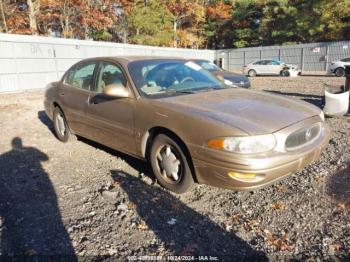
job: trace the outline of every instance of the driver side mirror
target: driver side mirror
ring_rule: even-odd
[[[113,84],[108,85],[103,89],[103,93],[108,96],[121,98],[125,98],[130,97],[130,95],[128,89],[121,84],[117,84],[113,83]]]

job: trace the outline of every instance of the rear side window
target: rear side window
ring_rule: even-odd
[[[86,64],[80,65],[76,67],[69,71],[65,79],[64,83],[68,85],[74,86],[74,87],[86,90],[91,90],[92,88],[94,70],[95,70],[96,63],[88,63],[90,64]]]
[[[113,84],[117,84],[121,85],[126,86],[126,78],[125,78],[121,68],[117,65],[112,63],[107,62],[103,62],[100,67],[97,80],[97,87],[95,91],[99,92],[103,92],[104,88],[109,85]]]
[[[339,61],[346,62],[350,62],[350,58],[346,58]]]
[[[258,61],[253,64],[255,65],[266,65],[268,62],[268,60],[260,60],[262,61]]]

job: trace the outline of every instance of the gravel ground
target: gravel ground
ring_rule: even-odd
[[[199,255],[216,256],[221,260],[230,261],[234,258],[265,260],[350,260],[350,117],[334,117],[326,120],[333,130],[330,144],[316,163],[274,185],[258,191],[246,193],[220,189],[198,184],[188,193],[181,195],[172,194],[153,183],[149,166],[145,163],[81,138],[63,144],[52,135],[52,125],[43,111],[42,90],[17,94],[0,94],[0,246],[2,255],[73,255],[82,260],[87,259],[104,260],[146,258],[138,256],[157,255],[165,259],[167,255]],[[302,99],[320,106],[323,84],[344,84],[344,79],[329,77],[301,77],[297,78],[260,77],[252,79],[252,89],[271,91],[297,99]]]

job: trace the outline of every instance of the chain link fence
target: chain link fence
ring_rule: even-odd
[[[350,41],[344,41],[340,42],[314,43],[297,45],[279,46],[273,46],[259,47],[235,49],[217,50],[216,53],[216,60],[221,64],[224,69],[235,72],[242,72],[242,67],[252,62],[263,59],[277,59],[290,64],[295,64],[301,69],[303,74],[325,74],[327,71],[331,62],[343,58],[350,57]]]

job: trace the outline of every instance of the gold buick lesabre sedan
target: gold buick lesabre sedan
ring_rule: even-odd
[[[46,91],[44,104],[47,115],[53,122],[56,135],[59,140],[66,142],[72,134],[79,135],[135,157],[149,161],[155,176],[161,185],[177,193],[184,193],[196,182],[237,190],[254,190],[272,183],[302,168],[318,158],[323,148],[328,144],[330,132],[324,121],[324,115],[320,109],[310,104],[267,93],[238,88],[227,87],[198,65],[186,59],[146,57],[105,57],[83,60],[72,66],[64,75],[60,81],[49,84]]]

